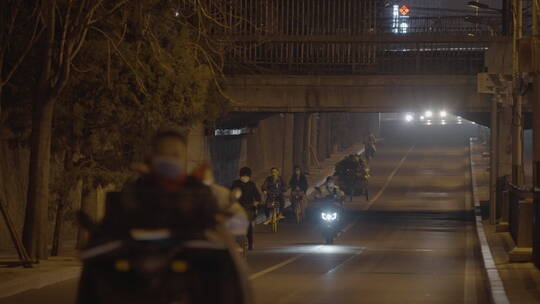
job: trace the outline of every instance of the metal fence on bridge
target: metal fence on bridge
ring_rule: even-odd
[[[366,0],[204,0],[212,10],[219,10],[222,21],[228,18],[229,27],[218,27],[213,34],[220,39],[228,39],[232,41],[225,57],[226,73],[353,74],[472,74],[482,71],[485,51],[487,47],[486,42],[452,42],[445,43],[411,42],[404,38],[428,35],[439,37],[446,35],[464,37],[491,37],[499,35],[501,31],[500,17],[495,15],[471,16],[475,20],[469,20],[463,15],[441,16],[409,16],[396,18],[388,9],[383,7],[382,1]],[[368,41],[385,35],[389,41]]]
[[[456,44],[415,43],[411,44],[405,43],[379,44],[375,45],[371,43],[279,42],[261,44],[245,42],[238,45],[228,52],[227,61],[227,72],[234,73],[276,73],[309,74],[331,73],[340,74],[472,74],[482,71],[484,64],[485,45],[471,45],[466,43]]]

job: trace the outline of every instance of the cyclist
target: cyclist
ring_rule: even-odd
[[[281,176],[280,170],[274,166],[271,170],[271,175],[266,178],[261,188],[263,193],[266,195],[266,207],[265,212],[268,219],[263,223],[266,225],[270,223],[271,221],[270,215],[272,210],[272,204],[277,202],[279,205],[279,210],[278,219],[282,219],[286,218],[282,215],[282,211],[284,208],[284,194],[287,190],[287,187]]]

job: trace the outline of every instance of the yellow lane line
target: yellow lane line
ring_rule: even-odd
[[[374,198],[370,200],[369,204],[363,209],[366,210],[370,209],[373,204],[374,203],[375,203],[384,192],[389,185],[393,178],[397,173],[409,155],[415,147],[415,145],[413,145],[402,158],[395,169],[394,169],[388,177],[384,185],[383,186]]]

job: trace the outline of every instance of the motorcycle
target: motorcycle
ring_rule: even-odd
[[[249,303],[246,281],[243,276],[242,263],[234,251],[234,238],[230,240],[217,230],[214,237],[209,238],[204,232],[187,234],[166,227],[132,227],[127,230],[117,229],[113,222],[122,218],[116,209],[115,193],[109,193],[107,199],[105,217],[99,225],[82,213],[78,215],[81,225],[89,231],[91,236],[89,244],[80,254],[83,264],[78,291],[77,304],[102,304],[125,303],[140,304],[147,303],[166,304],[219,303],[224,304]]]
[[[182,241],[171,238],[167,230],[161,230],[162,236],[156,236],[156,232],[132,232],[133,239],[111,240],[90,247],[82,252],[83,267],[79,290],[79,304],[88,303],[102,304],[123,303],[164,303],[236,303],[241,300],[241,290],[230,277],[237,277],[237,272],[225,245],[202,239],[198,240]]]
[[[324,205],[321,209],[321,231],[327,245],[333,244],[334,240],[338,235],[340,231],[339,226],[341,219],[342,214],[341,209],[336,203],[332,202]]]

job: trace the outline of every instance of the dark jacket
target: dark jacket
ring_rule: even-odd
[[[280,200],[283,196],[283,193],[287,191],[287,187],[285,183],[281,177],[280,177],[276,180],[274,180],[272,176],[268,176],[265,180],[261,188],[263,192],[264,191],[268,193],[268,197],[280,198]]]
[[[289,184],[290,188],[294,191],[297,187],[301,189],[300,190],[304,192],[304,193],[307,192],[308,186],[307,179],[305,175],[306,174],[300,173],[302,174],[298,175],[295,173],[293,173],[289,182]]]
[[[231,190],[237,188],[241,190],[242,194],[239,200],[240,204],[241,204],[245,207],[252,206],[256,202],[261,202],[261,196],[259,191],[257,187],[253,181],[249,181],[245,183],[240,180],[235,180],[232,185]]]
[[[216,225],[215,215],[220,212],[216,200],[209,187],[192,177],[187,177],[180,188],[171,192],[164,191],[150,178],[145,176],[125,186],[122,192],[109,194],[107,198],[107,208],[105,216],[101,224],[101,228],[109,233],[127,235],[132,228],[168,228],[176,233],[187,234],[197,234],[212,228]]]

